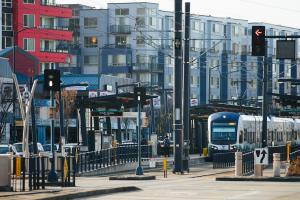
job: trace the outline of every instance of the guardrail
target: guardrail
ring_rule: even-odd
[[[129,144],[131,145],[121,145],[115,148],[104,149],[99,151],[88,152],[84,153],[80,153],[77,158],[77,171],[80,175],[80,173],[92,171],[107,167],[109,167],[121,164],[136,162],[138,161],[138,147],[137,145],[133,145]],[[152,146],[150,145],[141,145],[141,157],[143,158],[147,158],[152,157]]]

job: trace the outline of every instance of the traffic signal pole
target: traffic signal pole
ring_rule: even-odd
[[[173,129],[175,138],[174,153],[174,162],[173,173],[183,173],[182,161],[183,151],[183,143],[182,120],[182,55],[183,57],[182,50],[182,0],[175,0],[175,28],[174,39],[175,37],[174,46],[175,55],[174,80],[174,88],[173,97],[174,101],[173,106],[173,124],[174,128]]]
[[[189,46],[190,38],[190,3],[186,1],[185,6],[185,35],[184,56],[184,60],[183,81],[184,79],[183,88],[183,111],[183,128],[184,140],[183,161],[183,170],[189,172],[189,146],[190,114],[190,73],[189,56],[189,52],[190,44]]]
[[[263,78],[263,105],[262,110],[263,114],[262,129],[262,148],[267,147],[267,124],[268,106],[268,94],[267,96],[268,90],[268,68],[267,51],[267,41],[265,41],[265,50],[264,61]]]

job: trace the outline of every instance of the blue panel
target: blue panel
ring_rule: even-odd
[[[164,53],[160,51],[158,53],[158,65],[159,69],[165,69],[165,64]],[[165,83],[164,82],[164,76],[165,78],[164,74],[165,76],[164,71],[162,74],[161,72],[158,76],[159,85],[164,87]]]
[[[206,104],[207,99],[206,96],[206,91],[207,75],[206,77],[207,72],[206,63],[207,57],[206,53],[202,53],[201,51],[200,56],[200,87],[200,103],[201,105]]]
[[[279,62],[279,78],[284,78],[285,75],[284,70],[284,60],[281,59]],[[279,84],[279,92],[280,94],[284,94],[284,84]]]
[[[129,48],[123,48],[125,49],[117,48],[104,48],[101,50],[102,68],[101,73],[104,74],[108,74],[127,73],[131,73],[132,69],[132,50]],[[108,66],[108,55],[117,55],[120,54],[126,55],[126,64],[125,66],[121,66],[115,67]]]
[[[228,54],[226,53],[222,53],[222,60],[221,71],[221,75],[220,80],[221,78],[220,93],[220,100],[223,101],[227,101],[228,99]]]
[[[44,127],[37,127],[38,133],[38,143],[39,141],[42,145],[46,143],[46,128]]]
[[[242,55],[241,58],[242,63],[241,66],[241,74],[240,72],[241,78],[240,77],[241,82],[241,86],[240,97],[242,98],[243,104],[245,104],[247,99],[247,88],[248,84],[247,79],[247,69],[246,65],[247,61],[247,57],[246,55]]]
[[[257,96],[262,96],[263,80],[263,59],[260,57],[258,57],[257,60],[257,67],[258,65],[257,70]]]
[[[297,62],[294,60],[292,60],[291,65],[291,78],[293,79],[297,79]],[[291,95],[297,95],[297,87],[291,87]]]

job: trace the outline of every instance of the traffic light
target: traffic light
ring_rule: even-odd
[[[265,42],[265,26],[252,26],[252,56],[264,56],[265,54],[265,47],[266,49]]]
[[[44,89],[50,91],[59,91],[60,89],[60,70],[51,69],[48,69],[44,70]]]

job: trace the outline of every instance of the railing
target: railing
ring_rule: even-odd
[[[64,30],[68,31],[69,29],[69,27],[61,26],[46,25],[42,25],[40,26],[39,27],[39,28],[44,29],[60,30]]]
[[[131,32],[131,26],[129,25],[111,25],[110,28],[110,32],[113,33],[117,33],[130,34]]]
[[[279,146],[269,146],[268,148],[269,154],[269,158],[268,158],[269,163],[273,163],[273,154],[276,153],[280,153],[280,160],[282,161],[287,160],[287,147],[286,145],[283,145]]]
[[[290,154],[290,160],[292,161],[298,159],[296,158],[300,156],[300,150],[296,150],[298,151],[295,151],[291,153]]]
[[[53,49],[45,48],[41,48],[40,51],[42,52],[57,53],[69,53],[69,50],[63,49]]]
[[[228,152],[226,153],[214,153],[213,156],[213,167],[214,169],[219,168],[230,168],[235,166],[235,152]]]
[[[244,175],[248,175],[253,173],[254,171],[254,153],[253,151],[251,152],[243,153],[242,162],[242,174]]]
[[[80,175],[80,173],[92,171],[97,170],[103,168],[114,166],[121,164],[136,162],[138,161],[138,146],[136,145],[120,145],[119,147],[106,149],[99,151],[88,152],[79,154],[77,160],[78,158],[77,166],[78,172]],[[141,157],[144,158],[148,158],[152,156],[152,146],[150,145],[142,145],[141,148]]]
[[[48,157],[33,157],[33,156],[28,158],[20,157],[13,157],[12,161],[11,182],[11,186],[12,190],[16,192],[21,191],[30,191],[34,190],[45,189],[46,181],[46,179],[49,167],[48,162]]]
[[[62,7],[67,7],[65,5],[61,4],[57,4],[52,1],[46,0],[41,0],[40,3],[40,5],[47,6]]]

